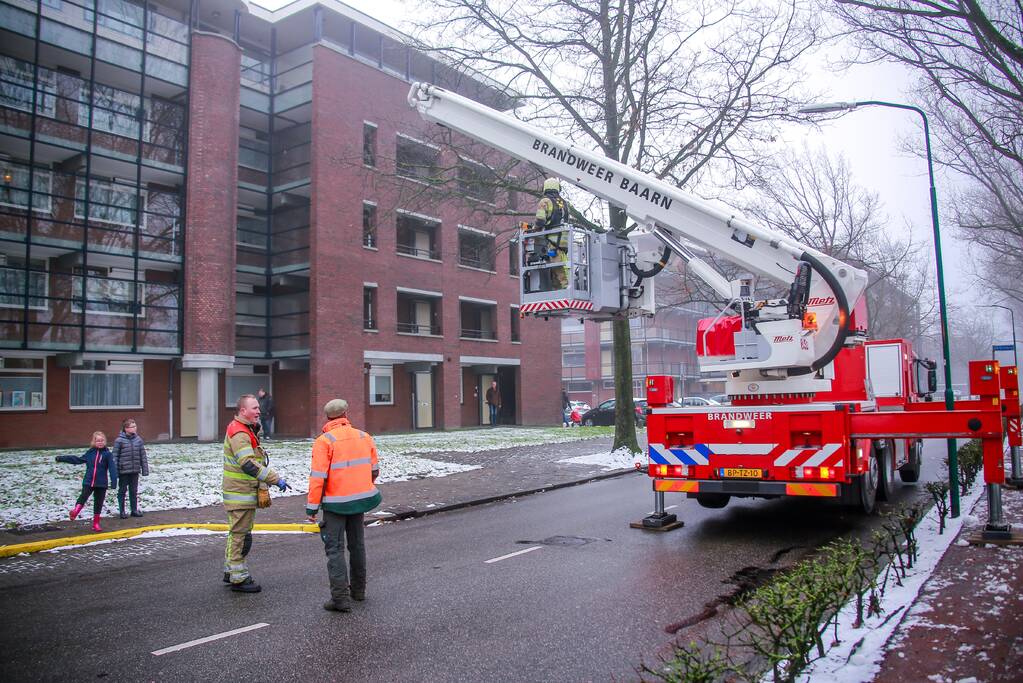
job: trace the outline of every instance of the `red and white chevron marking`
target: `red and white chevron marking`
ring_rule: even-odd
[[[520,313],[533,313],[563,310],[572,310],[593,311],[593,306],[592,302],[579,300],[567,299],[557,300],[538,302],[523,304],[520,308]]]
[[[774,463],[775,467],[797,467],[804,466],[813,467],[830,466],[838,464],[842,461],[844,451],[841,444],[825,444],[820,448],[797,448],[785,450],[775,456]]]

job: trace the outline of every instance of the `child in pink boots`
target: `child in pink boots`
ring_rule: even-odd
[[[82,491],[69,515],[71,520],[75,520],[91,494],[93,497],[93,530],[97,532],[102,531],[99,522],[108,486],[116,488],[118,474],[116,462],[106,444],[106,438],[103,432],[98,431],[93,433],[91,447],[81,456],[57,456],[55,461],[73,464],[86,464],[86,471],[83,480]]]

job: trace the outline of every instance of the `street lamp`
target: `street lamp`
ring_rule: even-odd
[[[913,111],[919,114],[923,122],[930,190],[930,203],[936,263],[943,356],[943,363],[945,387],[945,408],[950,411],[954,409],[954,398],[952,386],[950,350],[947,317],[947,310],[942,261],[938,212],[928,120],[924,111],[916,106],[875,100],[810,104],[799,108],[797,112],[805,114],[817,114],[849,111],[862,106],[878,106]],[[960,513],[960,502],[958,476],[958,456],[955,439],[947,439],[947,445],[950,491],[950,517],[957,518]]]

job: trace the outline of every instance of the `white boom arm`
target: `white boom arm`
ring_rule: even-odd
[[[688,241],[755,273],[787,286],[793,281],[799,262],[811,257],[831,273],[834,286],[841,289],[850,312],[865,290],[867,279],[865,272],[801,244],[788,237],[756,225],[689,194],[660,179],[559,138],[533,126],[467,98],[430,84],[414,83],[407,99],[423,118],[460,133],[524,161],[530,162],[621,208],[641,225],[646,226],[665,243]],[[811,280],[809,304],[817,310],[820,329],[817,345],[832,343],[838,333],[838,309],[832,289],[822,276]],[[725,297],[731,299],[736,295],[731,283],[688,251],[688,268]]]

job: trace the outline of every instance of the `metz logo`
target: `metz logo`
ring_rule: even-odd
[[[834,297],[831,296],[827,297],[813,297],[809,298],[807,305],[811,307],[833,305],[836,301]]]
[[[792,342],[794,341],[794,337],[790,335],[779,335],[774,337],[773,342],[775,344]]]

